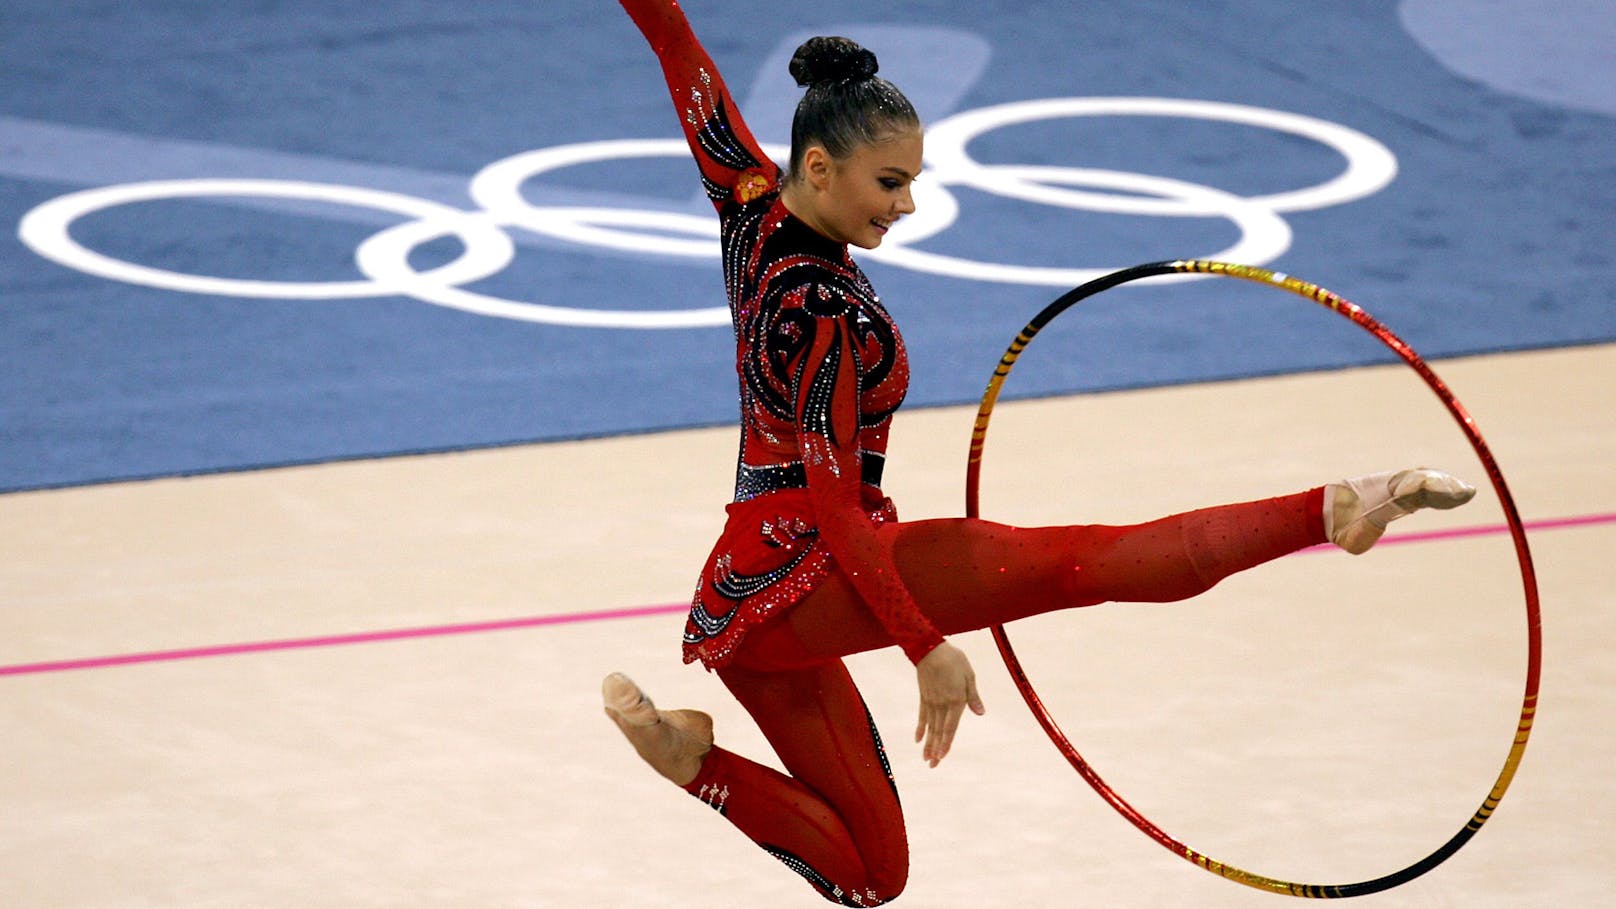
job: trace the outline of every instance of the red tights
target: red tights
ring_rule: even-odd
[[[719,811],[751,839],[807,879],[828,900],[851,906],[875,906],[900,894],[908,875],[908,847],[898,795],[874,722],[840,657],[893,644],[845,580],[834,573],[781,619],[752,632],[720,678],[758,724],[790,776],[714,746],[688,791]],[[1203,593],[1228,575],[1323,541],[1322,487],[1290,496],[1204,509],[1134,526],[1078,526],[1020,529],[978,520],[948,519],[882,525],[878,532],[893,535],[896,566],[917,603],[944,635],[976,630],[1057,609],[1108,602],[1169,602]]]

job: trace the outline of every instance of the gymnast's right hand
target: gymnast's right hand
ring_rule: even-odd
[[[976,715],[984,715],[985,709],[977,689],[974,672],[964,652],[945,641],[927,654],[916,666],[920,698],[919,719],[915,736],[916,743],[924,741],[923,758],[934,768],[948,752],[967,706]]]

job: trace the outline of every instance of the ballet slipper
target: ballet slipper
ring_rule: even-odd
[[[1390,522],[1424,508],[1449,509],[1465,504],[1474,497],[1477,489],[1462,480],[1443,471],[1427,468],[1417,468],[1366,476],[1328,484],[1324,517],[1326,535],[1329,540],[1348,552],[1356,555],[1367,551],[1377,542]]]
[[[602,683],[602,696],[605,707],[628,725],[638,727],[651,726],[659,722],[658,713],[653,703],[636,684],[623,673],[615,672],[606,676]]]
[[[683,788],[694,780],[713,743],[712,718],[703,712],[692,710],[659,711],[646,694],[623,673],[611,673],[602,682],[602,695],[606,713],[616,724],[643,760],[661,775]]]

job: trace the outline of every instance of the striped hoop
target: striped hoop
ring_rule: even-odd
[[[1159,275],[1194,273],[1236,278],[1281,288],[1320,304],[1353,321],[1385,344],[1422,378],[1452,415],[1484,466],[1505,513],[1514,544],[1523,584],[1528,636],[1528,656],[1525,689],[1517,732],[1501,771],[1482,804],[1456,834],[1429,855],[1401,869],[1371,880],[1347,884],[1302,884],[1259,875],[1216,860],[1179,842],[1133,808],[1099,776],[1069,741],[1041,701],[1013,649],[1002,624],[991,629],[1008,670],[1035,717],[1065,758],[1103,799],[1141,831],[1172,852],[1206,870],[1234,882],[1262,890],[1306,898],[1343,898],[1380,892],[1415,879],[1447,859],[1475,835],[1500,803],[1523,757],[1536,710],[1541,666],[1541,622],[1538,590],[1524,528],[1504,478],[1474,422],[1451,391],[1412,348],[1358,306],[1325,289],[1281,273],[1243,265],[1201,260],[1179,260],[1141,265],[1111,273],[1070,290],[1039,312],[1020,332],[1000,360],[982,398],[971,439],[966,480],[966,514],[979,517],[980,464],[990,417],[1004,382],[1022,352],[1048,323],[1079,301],[1125,283]]]

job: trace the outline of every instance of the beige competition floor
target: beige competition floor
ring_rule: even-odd
[[[733,430],[720,429],[0,496],[0,908],[269,907],[807,907],[823,905],[798,879],[641,766],[599,711],[598,679],[611,668],[631,672],[665,705],[709,708],[725,745],[760,756],[763,742],[710,676],[677,662],[678,614],[666,607],[686,600],[693,571],[718,527],[733,464]],[[1462,826],[1495,782],[1520,712],[1526,645],[1522,584],[1491,488],[1469,508],[1402,521],[1394,533],[1437,532],[1355,558],[1332,552],[1303,553],[1232,579],[1200,600],[1166,607],[1105,606],[1043,618],[1011,629],[1030,672],[1086,758],[1145,815],[1202,853],[1260,874],[1319,884],[1377,878],[1427,855]],[[1532,532],[1544,616],[1543,702],[1524,763],[1499,812],[1457,856],[1409,885],[1353,901],[1363,907],[1597,907],[1616,901],[1616,568],[1616,345],[1435,363],[1486,434]],[[1432,462],[1483,480],[1461,432],[1407,369],[1384,368],[1000,405],[984,469],[984,515],[1016,523],[1127,521],[1389,467]],[[887,739],[908,813],[914,862],[904,906],[1275,907],[1288,899],[1223,881],[1166,852],[1115,815],[1061,760],[1018,699],[985,632],[963,639],[981,677],[989,715],[966,720],[953,756],[929,771],[908,739],[914,708],[913,671],[895,651],[852,661]],[[972,408],[915,411],[900,418],[887,485],[907,517],[958,514]]]

